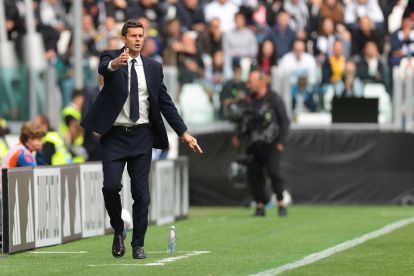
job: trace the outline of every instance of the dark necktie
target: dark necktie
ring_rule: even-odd
[[[130,80],[130,116],[129,116],[132,121],[135,122],[139,119],[139,104],[138,85],[138,81],[137,74],[135,68],[136,59],[132,59],[131,63]]]

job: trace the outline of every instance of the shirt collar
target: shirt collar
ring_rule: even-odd
[[[134,59],[136,59],[137,65],[142,65],[142,60],[140,55],[139,55]],[[129,56],[128,60],[128,64],[130,64],[133,58],[130,56]]]

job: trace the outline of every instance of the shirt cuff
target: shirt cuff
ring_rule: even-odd
[[[112,72],[115,71],[117,70],[115,69],[110,65],[112,65],[112,61],[110,61],[108,65],[108,70]]]

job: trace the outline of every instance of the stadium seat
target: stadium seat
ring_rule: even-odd
[[[363,94],[365,98],[378,98],[379,100],[379,113],[378,122],[381,123],[390,123],[392,119],[392,105],[390,97],[386,90],[385,86],[383,84],[375,83],[369,83],[365,85],[363,90]]]
[[[184,120],[189,123],[205,123],[212,122],[214,118],[214,110],[212,105],[209,100],[208,96],[203,87],[199,84],[183,84],[179,99],[180,110]]]

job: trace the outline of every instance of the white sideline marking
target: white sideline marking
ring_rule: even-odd
[[[209,251],[184,251],[187,252],[191,252],[184,255],[171,257],[164,258],[154,262],[150,263],[146,263],[142,264],[142,263],[121,264],[90,264],[87,266],[91,267],[112,266],[162,266],[166,264],[167,263],[171,263],[180,260],[203,254],[207,254],[211,252]],[[179,252],[181,251],[176,251]],[[161,252],[164,253],[166,252]]]
[[[414,222],[414,217],[410,217],[412,218],[403,219],[387,225],[379,229],[361,236],[357,238],[350,240],[344,242],[333,247],[327,249],[307,256],[300,260],[296,261],[268,270],[254,274],[254,276],[277,275],[282,273],[288,270],[290,270],[311,264],[320,260],[328,257],[336,253],[349,249],[365,242],[372,239],[377,238]]]
[[[85,251],[74,251],[76,252],[72,251],[31,251],[27,253],[34,254],[85,254],[89,252]]]
[[[152,254],[167,254],[167,253],[166,249],[165,251],[153,251],[147,252],[145,253]],[[193,251],[174,251],[177,253],[191,253],[195,251]]]
[[[162,266],[165,264],[161,263],[147,263],[143,264],[137,263],[136,264],[132,263],[130,264],[91,264],[87,265],[90,267],[94,267],[111,266]]]

